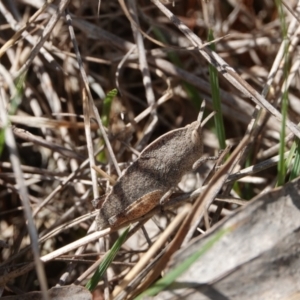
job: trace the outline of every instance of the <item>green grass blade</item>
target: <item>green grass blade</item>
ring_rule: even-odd
[[[112,102],[115,96],[117,95],[118,91],[117,89],[113,89],[107,93],[103,101],[103,104],[101,116],[102,123],[106,128],[109,124],[109,119]],[[97,157],[98,161],[103,162],[101,163],[106,163],[107,159],[106,158],[105,151],[101,151]],[[104,144],[104,142],[105,141],[101,140],[100,145]]]
[[[163,278],[157,281],[154,285],[134,299],[141,300],[145,297],[154,296],[158,294],[161,291],[167,288],[171,284],[182,274],[187,271],[190,267],[194,263],[212,247],[217,241],[221,239],[221,237],[232,230],[232,228],[222,229],[215,233],[211,239],[200,249],[197,251],[182,263],[169,273]]]
[[[291,155],[295,154],[294,162],[292,165],[291,171],[289,179],[290,181],[298,177],[300,173],[300,141],[299,139],[295,139],[297,140],[293,143],[292,148],[290,151]]]
[[[99,281],[101,280],[107,269],[114,259],[118,252],[120,248],[126,239],[130,227],[128,227],[122,234],[114,244],[111,249],[105,256],[100,264],[98,268],[95,272],[92,278],[87,282],[86,287],[87,289],[91,291],[95,289]]]
[[[4,148],[5,140],[5,132],[4,130],[6,129],[2,128],[4,129],[0,129],[0,158],[1,156]]]
[[[219,143],[221,149],[225,149],[226,145],[225,138],[225,132],[222,114],[221,108],[220,91],[218,77],[218,72],[214,66],[210,65],[209,66],[209,72],[211,89],[213,106],[214,110],[216,113],[214,117],[216,130],[217,135]],[[214,38],[213,33],[211,29],[209,29],[208,36],[208,40],[210,41],[214,40]],[[211,50],[215,50],[215,45],[213,42],[210,46]]]
[[[25,73],[16,79],[15,86],[15,94],[11,97],[10,102],[9,111],[9,115],[13,115],[16,113],[17,109],[21,102],[23,94],[24,88],[24,84],[26,77],[26,73]],[[10,124],[3,124],[3,128],[1,129],[0,130],[0,158],[1,156],[4,148],[5,142],[5,128]]]
[[[114,98],[117,94],[118,93],[117,89],[112,89],[114,90],[109,91],[106,96],[104,100],[103,101],[103,106],[102,111],[101,118],[103,125],[107,127],[109,123],[109,118],[111,107],[112,102]]]
[[[278,177],[277,186],[281,186],[285,183],[286,171],[286,165],[284,157],[285,149],[285,141],[286,131],[285,127],[286,121],[288,101],[288,94],[286,90],[283,95],[281,112],[283,117],[282,120],[280,136],[279,160],[278,163],[277,167],[278,173]]]
[[[275,0],[280,18],[281,27],[282,31],[282,35],[284,43],[284,67],[283,69],[284,75],[283,75],[285,83],[284,92],[283,92],[281,109],[282,117],[281,129],[280,138],[279,161],[277,166],[278,174],[277,186],[281,186],[284,184],[286,175],[286,165],[284,157],[285,148],[286,124],[287,113],[288,105],[288,94],[287,83],[289,67],[289,57],[288,53],[289,43],[287,33],[287,27],[284,13],[281,0]]]

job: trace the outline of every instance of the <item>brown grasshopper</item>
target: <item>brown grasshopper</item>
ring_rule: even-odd
[[[200,162],[205,159],[201,158],[203,152],[203,144],[202,129],[204,125],[214,113],[210,114],[202,123],[202,119],[205,106],[205,102],[203,101],[196,121],[182,128],[173,130],[161,136],[146,147],[141,153],[137,160],[128,167],[124,173],[118,180],[111,191],[105,199],[96,220],[98,231],[108,227],[117,227],[125,223],[136,220],[144,215],[158,205],[164,203],[170,196],[181,179],[183,175],[192,169],[198,167]]]

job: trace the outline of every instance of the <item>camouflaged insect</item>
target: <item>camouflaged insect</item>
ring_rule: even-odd
[[[203,151],[202,128],[208,118],[201,123],[205,105],[204,100],[197,120],[185,127],[173,130],[161,136],[146,147],[135,162],[126,169],[125,173],[121,176],[105,199],[96,220],[98,230],[110,227],[116,227],[128,222],[133,221],[143,216],[155,207],[168,199],[184,174],[197,166],[201,160]]]

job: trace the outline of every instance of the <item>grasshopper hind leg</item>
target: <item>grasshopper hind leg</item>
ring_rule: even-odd
[[[112,227],[117,227],[123,224],[124,223],[128,223],[132,221],[134,221],[143,216],[149,212],[158,205],[160,200],[162,196],[162,191],[158,190],[155,190],[145,195],[130,205],[122,212],[113,216],[108,219],[109,225]]]

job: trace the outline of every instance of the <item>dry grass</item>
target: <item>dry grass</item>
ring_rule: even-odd
[[[172,254],[191,240],[206,232],[214,224],[253,197],[273,188],[278,180],[276,168],[281,126],[281,100],[287,79],[289,100],[286,149],[290,148],[295,135],[299,138],[299,94],[298,19],[285,9],[289,41],[289,74],[284,73],[282,27],[274,1],[175,1],[175,7],[167,6],[188,28],[173,23],[160,10],[160,5],[149,1],[129,1],[124,8],[124,1],[102,1],[99,14],[97,1],[59,1],[44,6],[42,1],[19,0],[0,2],[0,53],[1,57],[0,74],[0,128],[5,129],[5,145],[0,147],[0,210],[1,284],[4,288],[4,295],[43,289],[43,271],[38,256],[44,261],[48,288],[58,284],[85,283],[90,275],[86,270],[108,250],[117,236],[116,230],[106,239],[98,239],[109,231],[89,233],[96,213],[90,201],[106,194],[122,172],[149,143],[166,132],[186,125],[196,120],[202,98],[206,100],[209,112],[213,111],[207,61],[212,62],[219,72],[220,93],[227,145],[239,148],[229,165],[213,175],[214,181],[205,180],[214,163],[201,166],[198,173],[188,174],[180,185],[183,191],[175,195],[162,212],[158,207],[131,229],[130,236],[107,273],[107,278],[99,284],[94,296],[99,298],[112,292],[115,299],[122,286],[135,279],[135,286],[147,278],[140,290],[157,278]],[[206,156],[217,155],[220,149],[212,121],[204,130],[204,147]],[[212,28],[216,39],[216,55],[199,43],[207,41],[208,28]],[[119,91],[108,112],[103,102],[105,95],[115,87]],[[213,189],[197,200],[203,182]],[[222,192],[206,213],[207,206],[214,200],[220,188]],[[168,249],[164,255],[164,263],[157,264],[164,249]],[[296,1],[289,1],[288,6],[295,12]],[[15,84],[25,72],[26,76],[19,87]],[[177,229],[188,213],[184,228]],[[109,175],[98,174],[95,165]],[[244,144],[239,143],[244,137]]]

